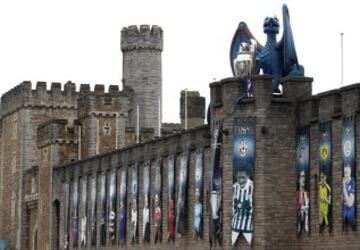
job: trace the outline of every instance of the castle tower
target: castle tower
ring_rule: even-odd
[[[131,88],[133,91],[132,103],[129,108],[129,123],[130,127],[136,127],[137,121],[137,107],[139,104],[139,124],[140,128],[153,128],[155,136],[159,136],[159,128],[162,118],[161,111],[162,89],[161,55],[163,48],[163,30],[158,26],[141,25],[140,29],[136,26],[130,26],[121,30],[121,49],[123,53],[123,79],[124,89]]]

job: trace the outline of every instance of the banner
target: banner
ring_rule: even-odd
[[[203,232],[202,227],[203,221],[202,223],[203,217],[203,149],[198,149],[197,151],[196,149],[195,170],[195,194],[194,215],[194,225],[195,237],[198,238],[202,238],[202,234]]]
[[[347,229],[347,226],[351,226],[352,230],[356,230],[356,181],[355,176],[356,170],[355,159],[355,116],[349,116],[343,118],[342,123],[342,178],[343,176],[342,189],[343,202],[342,207],[342,217],[343,230]]]
[[[73,248],[77,248],[78,244],[78,181],[76,178],[73,182],[73,198],[72,203],[73,201],[72,210],[73,229]]]
[[[150,176],[150,161],[146,161],[144,165],[143,185],[144,200],[143,215],[143,242],[150,242],[150,213],[149,204],[150,206],[149,200]]]
[[[233,135],[233,196],[232,223],[231,227],[232,233],[232,245],[234,246],[240,234],[243,235],[249,245],[251,245],[253,234],[253,195],[254,191],[253,176],[255,164],[255,138],[256,118],[251,116],[249,117],[238,117],[234,118]]]
[[[211,246],[217,241],[220,245],[222,242],[222,180],[222,159],[221,155],[222,151],[223,133],[222,131],[223,125],[223,120],[214,120],[211,150],[211,170],[210,193],[210,208],[209,229],[209,242]]]
[[[186,196],[187,184],[188,168],[189,156],[189,152],[186,151],[181,154],[180,168],[179,179],[178,198],[177,203],[176,224],[176,232],[181,235],[184,234],[184,222],[186,221],[186,217],[185,204],[187,198]]]
[[[65,204],[64,209],[65,207],[64,216],[65,220],[64,221],[64,247],[63,245],[64,250],[68,250],[69,248],[69,224],[70,206],[70,198],[71,184],[70,186],[69,182],[66,182],[64,186],[65,198]]]
[[[163,241],[162,240],[162,206],[161,208],[162,202],[162,194],[161,190],[162,186],[162,160],[158,158],[155,162],[155,178],[154,187],[155,191],[154,200],[154,217],[155,237],[155,243]]]
[[[115,244],[116,242],[116,171],[114,171],[110,173],[109,184],[110,182],[109,195],[110,199],[109,208],[109,216],[108,220],[109,220],[108,224],[109,236],[109,242],[111,242],[111,244]]]
[[[126,170],[122,170],[121,172],[120,191],[120,208],[119,227],[119,233],[120,244],[123,245],[126,243],[126,215],[127,195],[127,185]]]
[[[174,165],[175,158],[174,160],[174,155],[170,155],[167,159],[168,169],[168,232],[169,234],[168,239],[168,243],[170,240],[175,241],[175,172]]]
[[[138,204],[137,199],[138,201],[138,162],[135,162],[133,166],[132,167],[132,175],[131,194],[131,201],[132,199],[131,206],[131,242],[133,243],[137,243],[138,241],[138,209],[137,211]]]
[[[309,126],[297,128],[296,135],[296,175],[297,179],[296,192],[296,204],[297,224],[296,222],[297,231],[298,236],[304,232],[309,234],[309,226],[310,204],[310,198],[309,194],[310,186],[310,165],[309,150],[310,146],[309,137]]]
[[[95,174],[91,179],[91,218],[90,216],[91,224],[91,244],[92,246],[96,246],[96,241],[97,229],[96,231],[97,223],[97,177]]]
[[[319,227],[321,233],[326,227],[331,233],[332,225],[332,142],[332,123],[330,122],[319,123],[319,150],[318,148],[319,156],[319,200],[318,198],[319,206]]]
[[[81,246],[84,247],[86,246],[86,241],[87,223],[87,213],[88,209],[87,207],[88,195],[87,191],[88,183],[87,175],[82,178],[82,185],[81,189],[82,189],[81,193],[82,197],[82,206],[81,204],[82,210],[82,214],[80,230],[80,238]]]
[[[107,219],[106,212],[106,176],[104,173],[100,178],[100,206],[101,204],[100,211],[100,242],[102,246],[105,246],[106,244],[106,233],[107,229],[106,224],[106,217]]]

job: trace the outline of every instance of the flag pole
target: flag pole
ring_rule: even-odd
[[[345,86],[344,85],[344,49],[343,44],[344,46],[343,41],[344,34],[342,31],[340,34],[341,38],[340,36],[341,40],[341,87]]]

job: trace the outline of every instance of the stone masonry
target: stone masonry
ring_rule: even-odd
[[[162,99],[162,78],[161,55],[163,48],[163,32],[161,28],[157,26],[141,25],[140,29],[136,26],[130,26],[121,30],[121,49],[123,53],[123,81],[127,88],[131,88],[134,92],[133,100],[131,108],[129,112],[129,121],[131,127],[136,127],[137,115],[137,106],[139,106],[139,113],[140,127],[149,128],[154,128],[155,135],[159,136],[159,126],[162,121],[161,112],[160,108]]]
[[[161,122],[161,54],[163,47],[163,33],[159,26],[128,26],[122,30],[121,48],[124,54],[123,89],[113,84],[106,92],[103,85],[96,85],[93,91],[88,84],[80,85],[80,90],[76,92],[76,85],[71,82],[65,84],[53,83],[49,87],[43,82],[38,82],[34,88],[27,80],[6,93],[1,97],[0,176],[0,239],[8,241],[9,249],[64,249],[67,232],[69,237],[69,249],[264,249],[359,249],[360,241],[357,231],[342,231],[341,118],[348,115],[356,115],[356,135],[360,134],[360,84],[355,84],[316,95],[312,94],[312,77],[287,77],[283,79],[283,95],[278,97],[272,95],[272,77],[267,75],[253,75],[253,97],[244,99],[234,108],[234,101],[246,91],[246,84],[242,79],[230,77],[210,84],[210,124],[203,125],[205,113],[205,100],[196,92],[189,92],[187,105],[188,111],[189,129],[183,130],[180,124],[164,124],[161,137],[158,136]],[[231,247],[231,238],[233,166],[233,119],[240,116],[256,116],[256,144],[253,205],[254,213],[254,236],[252,246],[248,246],[242,236],[235,247]],[[116,194],[120,192],[120,173],[124,169],[127,175],[127,232],[125,245],[120,246],[118,230],[114,244],[110,243],[108,229],[104,245],[100,241],[100,178],[109,179],[110,173],[116,173]],[[319,122],[332,121],[333,141],[333,232],[320,233],[318,222],[318,140]],[[296,204],[295,137],[296,127],[310,125],[310,162],[311,166],[310,195],[310,234],[296,236]],[[224,124],[221,156],[223,169],[222,188],[223,208],[222,244],[210,247],[209,234],[211,159],[211,142],[214,122],[221,118]],[[181,237],[177,234],[175,242],[167,242],[168,234],[167,157],[175,155],[175,200],[178,195],[180,156],[181,152],[189,152],[190,158],[185,207],[185,232]],[[89,229],[86,233],[86,246],[74,245],[74,225],[83,215],[91,216],[89,182],[87,187],[86,208],[80,201],[76,216],[72,216],[72,206],[74,194],[81,200],[83,194],[80,188],[74,193],[74,184],[97,177],[96,235],[92,236]],[[195,239],[193,227],[195,192],[195,153],[197,149],[204,149],[203,239]],[[134,244],[130,242],[131,166],[139,161],[138,188],[139,242]],[[154,207],[155,177],[154,164],[156,159],[162,159],[162,242],[155,244]],[[145,245],[142,241],[142,209],[144,205],[143,186],[144,164],[150,160],[150,222],[151,242]],[[136,143],[136,109],[138,105],[140,113],[139,143]],[[356,136],[356,162],[360,161],[360,137]],[[184,124],[184,92],[180,98],[182,124]],[[119,212],[119,194],[115,204]],[[104,209],[109,212],[109,198]],[[356,176],[360,176],[360,169],[357,165]],[[360,199],[357,195],[355,203],[360,204]],[[108,180],[105,189],[109,190]],[[355,184],[360,188],[359,180]],[[86,225],[90,227],[89,219]]]

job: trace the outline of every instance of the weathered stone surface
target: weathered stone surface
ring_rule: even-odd
[[[228,78],[210,84],[210,103],[211,125],[202,125],[205,114],[204,99],[195,92],[188,93],[189,129],[184,131],[180,124],[163,124],[163,136],[158,138],[158,131],[161,120],[158,101],[161,96],[161,54],[163,47],[163,37],[161,27],[144,25],[127,27],[122,30],[121,48],[124,54],[124,68],[123,91],[113,84],[106,93],[104,85],[96,85],[93,91],[84,83],[78,92],[74,83],[68,81],[63,87],[55,82],[48,88],[45,82],[38,82],[34,90],[27,80],[1,96],[0,177],[0,238],[9,241],[10,249],[63,249],[67,224],[70,232],[73,228],[71,210],[66,209],[73,200],[72,183],[97,175],[97,218],[100,218],[100,175],[108,178],[110,173],[117,172],[117,195],[120,187],[120,172],[127,169],[127,203],[128,213],[131,206],[131,166],[136,161],[140,162],[138,181],[139,243],[132,245],[130,241],[131,222],[129,212],[127,218],[127,239],[123,249],[209,249],[209,184],[211,176],[211,159],[210,150],[212,123],[215,119],[224,119],[222,160],[223,168],[223,244],[210,249],[251,249],[241,236],[236,248],[231,248],[232,192],[232,144],[233,116],[256,116],[256,154],[254,174],[254,230],[253,249],[359,249],[360,241],[356,232],[342,230],[341,126],[343,116],[358,113],[360,109],[360,85],[356,84],[312,96],[312,78],[302,77],[288,77],[283,80],[283,97],[272,97],[271,76],[253,76],[254,98],[244,98],[239,105],[234,106],[235,100],[246,91],[246,83],[238,78]],[[318,223],[318,130],[319,122],[332,121],[333,143],[333,232],[320,234]],[[310,234],[297,237],[295,232],[296,216],[295,191],[296,185],[295,162],[295,136],[296,126],[310,125],[311,188],[310,193]],[[168,233],[167,172],[166,158],[170,155],[175,155],[176,169],[176,196],[178,193],[180,154],[187,150],[190,154],[186,208],[185,233],[174,242],[167,242]],[[162,158],[162,206],[163,212],[162,225],[163,243],[154,244],[155,227],[151,215],[151,244],[142,244],[143,170],[145,160],[151,160],[151,167],[157,158]],[[193,230],[195,179],[195,149],[204,148],[204,204],[203,239],[195,240]],[[116,244],[100,247],[100,228],[97,222],[96,246],[90,247],[91,236],[88,229],[86,249],[118,249],[118,231]],[[154,212],[154,172],[152,167],[150,171],[150,213]],[[140,143],[135,145],[136,137],[136,108],[140,105]],[[360,115],[356,116],[356,135],[360,134]],[[360,161],[360,147],[356,144],[356,161]],[[86,210],[80,202],[78,219]],[[183,101],[179,115],[184,118]],[[73,249],[73,234],[70,233],[70,245]],[[91,198],[87,198],[87,205],[90,209]],[[357,168],[356,176],[360,176],[360,168]],[[79,200],[83,196],[79,190]],[[359,196],[355,199],[359,205]],[[356,216],[360,216],[359,208]],[[67,212],[69,216],[65,222]]]

